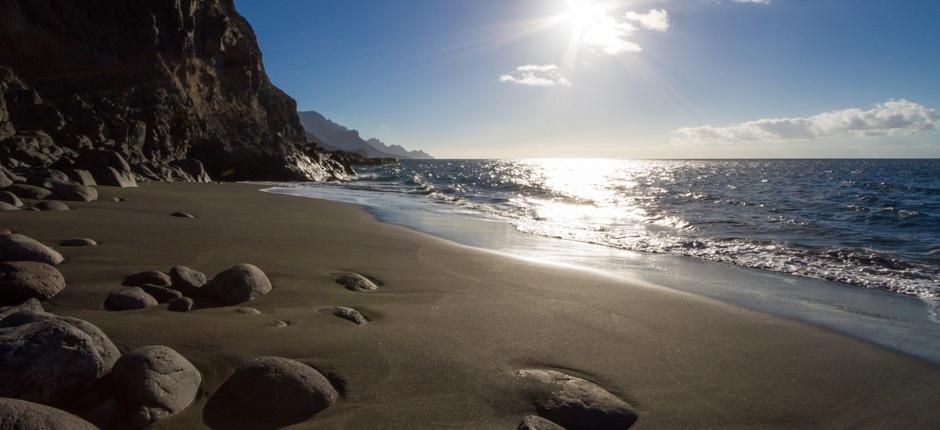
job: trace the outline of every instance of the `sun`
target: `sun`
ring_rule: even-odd
[[[566,0],[568,9],[564,14],[564,20],[571,24],[577,32],[596,26],[606,15],[605,9],[600,5],[590,0]]]

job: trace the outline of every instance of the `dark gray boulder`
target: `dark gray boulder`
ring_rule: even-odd
[[[160,303],[167,303],[179,298],[183,297],[182,292],[166,287],[149,284],[145,284],[139,287],[153,297]]]
[[[122,172],[110,167],[105,167],[105,168],[92,171],[96,182],[100,185],[119,187],[137,187],[137,182],[133,173],[129,172]]]
[[[96,427],[78,417],[61,410],[45,405],[12,398],[0,398],[0,429],[5,430],[97,430]]]
[[[336,316],[345,319],[359,325],[364,325],[368,323],[368,319],[364,316],[357,310],[352,308],[346,307],[336,307],[332,313]]]
[[[263,271],[254,265],[242,263],[225,270],[214,277],[205,288],[210,299],[219,304],[226,305],[234,305],[252,300],[271,291],[272,287],[270,281]]]
[[[90,171],[81,169],[71,169],[66,172],[71,179],[76,183],[82,185],[89,186],[93,186],[98,185]]]
[[[116,152],[108,150],[90,150],[82,153],[74,163],[75,168],[90,171],[97,184],[101,185],[123,187],[136,187],[137,185],[134,174],[130,166],[122,156]]]
[[[139,287],[130,287],[119,291],[110,293],[105,302],[105,307],[110,310],[127,310],[148,308],[157,306],[160,303],[152,296]]]
[[[357,273],[350,272],[341,274],[336,278],[336,282],[343,286],[350,291],[363,292],[370,292],[375,291],[379,288],[373,281],[366,277]]]
[[[0,202],[8,203],[15,206],[19,208],[23,206],[23,202],[14,194],[8,191],[0,191]]]
[[[0,171],[0,188],[5,188],[11,186],[14,182],[9,176],[8,177],[4,171]]]
[[[74,247],[78,247],[97,246],[98,244],[97,242],[91,239],[87,238],[73,238],[64,240],[59,243],[60,246]]]
[[[101,358],[107,373],[121,355],[119,350],[107,336],[96,326],[86,321],[76,318],[56,315],[45,311],[40,307],[35,310],[35,305],[25,306],[21,305],[18,311],[0,318],[0,328],[16,327],[27,324],[40,321],[53,320],[64,322],[82,331],[92,339],[94,348]]]
[[[175,289],[190,297],[198,296],[202,288],[207,284],[207,276],[203,273],[185,266],[174,266],[169,270],[169,275],[171,279],[171,288]]]
[[[43,301],[51,299],[65,288],[65,280],[61,273],[53,266],[43,263],[27,261],[16,261],[12,262],[0,262],[0,304],[7,305],[16,305],[33,298]]]
[[[1,321],[10,315],[22,311],[44,312],[44,309],[39,301],[35,298],[31,298],[17,305],[5,306],[0,306],[0,321]]]
[[[72,184],[73,182],[64,172],[53,169],[36,169],[25,172],[24,176],[28,185],[51,189],[59,185],[68,184]]]
[[[0,261],[35,261],[54,265],[65,261],[60,253],[27,236],[21,234],[14,233],[6,235],[0,235]]]
[[[94,188],[89,186],[76,184],[61,184],[53,187],[53,197],[61,200],[72,201],[90,202],[98,199],[98,191]]]
[[[193,181],[205,183],[211,182],[211,178],[206,171],[202,162],[195,159],[183,159],[170,162],[171,165],[179,168],[187,174]]]
[[[121,420],[124,428],[141,428],[175,415],[190,405],[197,395],[202,379],[200,372],[185,358],[171,348],[164,346],[144,346],[125,354],[117,361],[109,378],[114,385],[123,416]]]
[[[53,192],[45,188],[24,184],[15,184],[4,189],[10,192],[21,198],[40,200],[45,198],[51,195]]]
[[[311,367],[298,361],[277,357],[261,357],[249,361],[240,366],[235,372],[217,391],[206,406],[205,421],[210,427],[221,428],[279,428],[306,420],[331,405],[339,399],[339,394],[327,378]]]
[[[36,203],[33,207],[42,211],[69,211],[70,207],[66,204],[62,202],[55,200],[45,200]]]
[[[4,202],[0,202],[0,211],[21,211],[20,207],[14,205],[9,203]]]
[[[542,417],[535,415],[529,415],[524,418],[517,428],[517,430],[566,430],[565,428]]]
[[[0,328],[0,382],[0,397],[11,397],[46,404],[52,404],[64,399],[72,398],[110,370],[105,359],[101,356],[94,339],[75,326],[59,320],[49,319],[7,328]]]
[[[141,286],[147,284],[159,286],[168,286],[172,285],[172,281],[169,275],[159,271],[151,270],[136,273],[129,276],[125,279],[122,285],[129,286]]]
[[[603,388],[584,379],[568,375],[559,371],[542,369],[524,369],[517,372],[517,376],[521,378],[526,390],[534,403],[539,415],[569,430],[588,429],[627,429],[637,421],[637,415],[633,408],[624,401]]]
[[[171,311],[180,312],[188,312],[192,310],[194,305],[193,299],[186,297],[181,297],[170,301],[167,309]]]

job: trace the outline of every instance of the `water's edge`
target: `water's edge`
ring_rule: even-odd
[[[562,263],[600,271],[632,281],[656,285],[721,301],[752,310],[802,322],[838,332],[940,365],[940,327],[930,318],[927,304],[916,298],[826,281],[700,260],[689,257],[645,253],[523,233],[507,223],[463,214],[433,212],[423,208],[386,204],[381,199],[371,200],[344,192],[339,188],[328,190],[299,186],[295,184],[266,184],[262,191],[267,192],[350,203],[360,206],[384,223],[401,226],[460,244],[552,263]]]

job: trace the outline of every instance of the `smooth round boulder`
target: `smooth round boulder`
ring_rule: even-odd
[[[379,288],[373,281],[366,277],[357,273],[342,273],[336,278],[336,282],[343,286],[350,291],[363,292],[370,292],[375,291]]]
[[[210,299],[219,304],[226,305],[234,305],[252,300],[271,291],[272,287],[269,279],[261,269],[253,265],[243,263],[229,268],[215,276],[206,287]]]
[[[110,370],[121,354],[112,341],[96,326],[86,321],[76,318],[56,315],[43,310],[40,305],[38,309],[33,306],[25,306],[21,305],[19,311],[10,314],[0,319],[0,328],[15,327],[35,322],[49,320],[55,320],[67,323],[87,334],[92,339],[94,347],[100,356],[105,368],[105,373]]]
[[[0,236],[0,261],[33,261],[56,265],[61,263],[65,260],[60,253],[25,235],[14,233]]]
[[[306,420],[329,406],[339,399],[339,394],[327,378],[310,366],[294,360],[278,357],[261,357],[249,361],[240,366],[235,372],[217,391],[206,406],[205,417],[207,425],[216,428],[280,428]]]
[[[49,300],[63,290],[66,285],[64,277],[56,268],[49,264],[27,261],[14,261],[12,262],[0,262],[0,304],[7,305],[17,305],[29,299],[33,298],[43,301]]]
[[[0,328],[0,382],[0,397],[11,397],[46,404],[52,404],[60,400],[72,398],[111,369],[99,353],[94,340],[88,334],[68,323],[54,319],[49,319],[7,328]]]
[[[167,303],[183,296],[180,291],[161,286],[149,284],[145,284],[139,287],[155,298],[160,303]]]
[[[175,289],[187,296],[196,296],[207,283],[207,276],[203,273],[185,266],[174,266],[170,269],[169,274],[171,281],[171,288]]]
[[[124,417],[123,422],[127,428],[141,428],[179,413],[191,404],[197,395],[202,379],[201,374],[192,363],[171,348],[164,346],[143,346],[123,355],[114,366],[110,378],[117,393]]]
[[[41,211],[69,211],[70,207],[66,204],[60,201],[54,200],[45,200],[36,203],[33,207]]]
[[[14,206],[19,208],[23,206],[23,202],[14,194],[8,191],[0,191],[0,202],[6,203]]]
[[[21,208],[12,204],[4,202],[0,202],[0,211],[17,211],[21,210]]]
[[[186,297],[181,297],[171,301],[167,308],[169,311],[180,312],[188,312],[192,310],[194,305],[193,299]]]
[[[20,198],[40,200],[46,198],[52,194],[52,191],[41,187],[23,184],[15,184],[4,189],[14,194]]]
[[[129,286],[140,286],[148,284],[167,287],[171,285],[172,283],[171,277],[162,272],[154,270],[139,272],[126,277],[122,285]]]
[[[149,308],[159,305],[158,301],[152,296],[139,287],[131,287],[120,291],[110,293],[105,303],[105,307],[110,310],[128,310]]]
[[[98,244],[97,242],[91,239],[87,238],[73,238],[64,240],[59,243],[60,246],[74,247],[78,247],[97,246]]]
[[[49,406],[22,400],[10,398],[0,398],[0,429],[7,430],[98,430],[95,426],[80,418],[66,412]]]
[[[74,184],[58,184],[53,189],[53,196],[60,200],[90,202],[98,199],[98,191],[94,188],[86,185]]]
[[[517,372],[517,376],[521,378],[530,397],[534,403],[539,415],[567,429],[573,430],[580,429],[626,429],[633,425],[638,417],[633,408],[624,401],[603,388],[584,379],[568,375],[560,371],[545,369],[524,369]]]

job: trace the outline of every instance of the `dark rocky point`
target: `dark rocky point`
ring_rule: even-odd
[[[169,275],[159,271],[153,270],[135,273],[127,277],[122,284],[126,286],[142,286],[147,284],[166,287],[172,285],[172,281]]]
[[[22,234],[12,233],[13,234],[0,235],[0,261],[35,261],[54,265],[65,261],[61,254],[31,238]]]
[[[0,429],[11,430],[97,430],[96,427],[78,417],[61,410],[45,405],[12,398],[0,398]]]
[[[130,287],[120,291],[110,293],[105,303],[106,308],[113,310],[127,310],[148,308],[157,306],[159,304],[157,300],[139,287]]]
[[[66,204],[62,202],[54,200],[44,200],[36,203],[33,207],[42,211],[69,211],[70,207]]]
[[[219,304],[226,305],[234,305],[252,300],[271,291],[272,287],[270,281],[261,269],[251,264],[238,264],[216,275],[205,288],[210,299]]]
[[[11,262],[0,262],[0,304],[7,305],[15,305],[23,302],[28,299],[33,298],[43,301],[51,299],[65,288],[66,284],[63,275],[52,265],[38,262],[26,261],[15,261]]]

